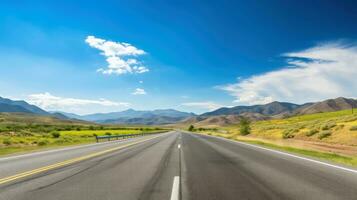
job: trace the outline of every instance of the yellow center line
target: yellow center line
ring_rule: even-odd
[[[67,165],[84,160],[98,156],[111,152],[141,143],[150,140],[154,139],[161,136],[161,135],[155,137],[131,143],[121,146],[109,149],[94,153],[79,157],[60,162],[58,163],[43,167],[28,171],[24,172],[14,175],[3,178],[0,179],[0,185],[11,181],[26,177],[32,175],[47,171]]]

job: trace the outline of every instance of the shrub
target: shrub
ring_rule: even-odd
[[[242,135],[246,135],[250,134],[250,129],[251,131],[250,125],[250,121],[246,118],[242,118],[240,121],[240,134]]]
[[[53,138],[59,138],[60,136],[60,132],[56,131],[52,131],[51,134]]]
[[[43,146],[48,144],[50,142],[47,140],[41,140],[38,142],[38,146]]]
[[[326,138],[330,136],[331,136],[332,132],[331,134],[331,131],[325,130],[326,131],[322,131],[318,136],[318,137],[320,140],[324,138]]]
[[[353,126],[348,130],[353,131],[357,131],[357,126]]]
[[[309,137],[314,135],[319,132],[317,129],[313,129],[309,131],[305,134],[305,135]]]
[[[109,135],[107,136],[113,135],[109,132],[106,132],[105,135]]]
[[[321,127],[321,130],[329,130],[329,127],[326,125],[325,125]]]
[[[9,138],[7,138],[3,140],[3,144],[6,145],[11,145],[12,144],[12,140]]]
[[[340,130],[344,128],[344,124],[342,124],[338,125],[335,129],[336,130]]]
[[[194,129],[195,129],[193,125],[190,125],[188,129],[188,131],[194,131]]]
[[[332,122],[328,122],[328,123],[322,126],[321,129],[322,130],[329,130],[337,125],[335,124],[337,123]]]
[[[282,138],[284,139],[293,138],[295,137],[294,133],[298,132],[298,129],[286,129],[288,130],[284,130],[282,134]]]

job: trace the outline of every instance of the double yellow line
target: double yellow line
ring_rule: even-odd
[[[98,156],[108,153],[125,148],[131,146],[150,140],[154,139],[161,136],[161,135],[155,137],[131,143],[118,147],[113,148],[98,152],[79,157],[71,159],[61,162],[47,166],[28,171],[18,174],[10,176],[3,178],[0,179],[0,185],[12,181],[29,176],[43,172],[57,168],[77,162],[81,161]]]

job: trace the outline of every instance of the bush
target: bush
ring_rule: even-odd
[[[327,131],[322,131],[318,136],[318,137],[320,140],[324,138],[326,138],[330,136],[331,136],[332,132],[331,134],[331,131],[325,130]]]
[[[313,129],[311,130],[305,134],[305,135],[309,137],[314,135],[319,132],[317,129]]]
[[[109,135],[107,136],[113,135],[109,132],[106,132],[105,135]]]
[[[240,121],[240,134],[242,135],[246,135],[250,134],[250,129],[251,131],[250,125],[250,121],[246,118],[242,118]]]
[[[284,139],[293,138],[295,137],[294,133],[298,132],[298,129],[286,129],[288,130],[284,130],[282,134],[282,138]]]
[[[337,125],[334,123],[327,123],[329,124],[325,124],[325,125],[321,127],[321,130],[329,130]]]
[[[194,129],[195,129],[193,125],[190,125],[188,129],[188,131],[194,131]]]
[[[54,131],[52,131],[51,134],[53,138],[59,138],[60,136],[60,132]]]
[[[48,144],[50,142],[47,140],[41,140],[38,142],[38,146],[43,146]]]
[[[353,126],[348,130],[353,131],[357,131],[357,126]]]
[[[12,140],[9,138],[7,138],[3,140],[3,144],[6,145],[11,145],[12,144]]]

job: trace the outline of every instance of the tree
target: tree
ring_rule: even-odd
[[[242,135],[246,135],[250,134],[250,129],[251,131],[250,125],[250,121],[246,118],[242,117],[244,118],[241,118],[240,123],[240,134]]]
[[[195,129],[193,125],[190,125],[188,129],[188,131],[194,131],[194,129]]]

